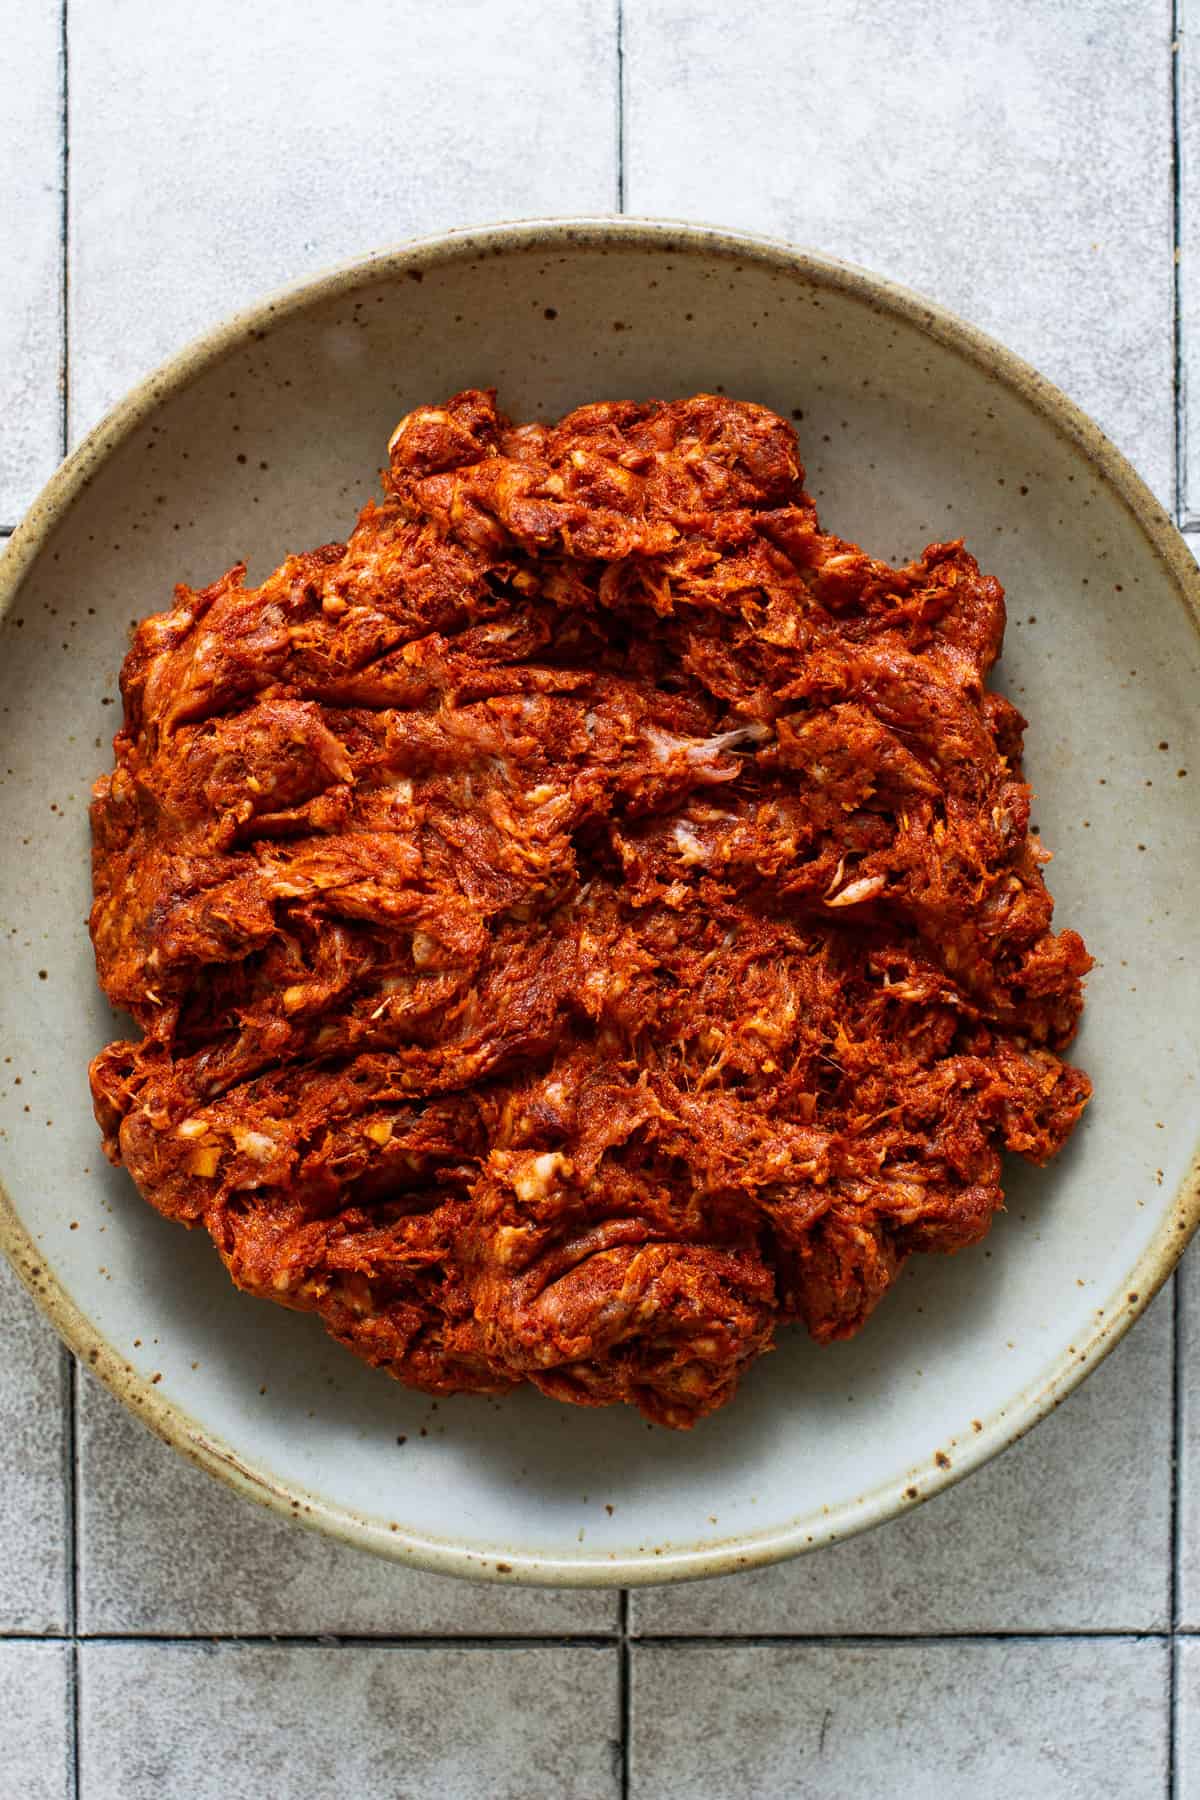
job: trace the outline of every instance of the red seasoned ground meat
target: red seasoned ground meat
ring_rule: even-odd
[[[124,668],[114,772],[95,786],[93,936],[102,987],[142,1034],[97,1056],[91,1082],[107,1149],[161,1212],[207,1230],[239,1286],[318,1314],[352,1351],[426,1392],[501,1391],[527,1380],[561,1401],[636,1403],[651,1419],[682,1427],[723,1403],[782,1322],[799,1319],[820,1342],[856,1332],[913,1250],[952,1250],[980,1239],[1001,1202],[1001,1151],[1045,1161],[1078,1121],[1090,1084],[1059,1056],[1075,1032],[1089,957],[1074,931],[1055,933],[1020,765],[1022,717],[985,683],[1004,636],[1003,591],[955,541],[897,570],[820,529],[790,426],[763,408],[718,397],[587,405],[552,426],[512,426],[484,391],[408,414],[392,437],[383,503],[366,507],[349,541],[292,557],[255,589],[240,568],[140,625]]]

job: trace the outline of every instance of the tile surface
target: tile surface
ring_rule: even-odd
[[[71,427],[74,440],[139,376],[201,329],[301,275],[422,232],[522,215],[607,209],[614,204],[616,172],[616,67],[612,0],[513,0],[502,7],[447,0],[436,6],[371,0],[341,14],[317,0],[291,6],[216,0],[199,12],[184,0],[92,0],[70,11],[71,103]],[[138,254],[134,269],[127,220],[136,213]]]
[[[1178,1624],[1183,1630],[1200,1630],[1200,1252],[1194,1244],[1185,1258],[1179,1277],[1181,1287],[1179,1385],[1181,1434],[1178,1455],[1179,1505],[1178,1528]]]
[[[80,1770],[87,1800],[286,1800],[340,1794],[399,1800],[601,1800],[618,1793],[612,1748],[618,1732],[616,1650],[329,1648],[310,1646],[87,1644],[80,1651]]]
[[[67,1628],[67,1498],[65,1476],[65,1352],[4,1259],[0,1258],[0,1507],[0,1631],[61,1632]]]
[[[1167,1649],[1163,1642],[1109,1639],[1087,1643],[1069,1640],[748,1647],[639,1647],[633,1654],[632,1800],[792,1800],[858,1800],[905,1792],[970,1794],[974,1800],[1035,1796],[1041,1800],[1091,1800],[1099,1795],[1146,1800],[1165,1794]]]
[[[57,463],[60,445],[60,408],[58,388],[61,331],[60,34],[58,7],[40,3],[6,7],[0,49],[0,259],[2,295],[0,310],[0,526],[14,525]]]
[[[1026,357],[1095,416],[1163,498],[1173,497],[1173,329],[1170,4],[1061,0],[1016,11],[993,0],[894,0],[829,8],[820,0],[752,0],[738,8],[641,0],[626,15],[626,200],[629,211],[701,218],[774,233],[883,272],[949,305]]]
[[[1176,1732],[1175,1736],[1176,1792],[1179,1800],[1197,1800],[1200,1795],[1200,1640],[1181,1638],[1176,1646]]]
[[[61,0],[13,0],[0,44],[0,542],[54,466],[60,445],[62,162],[69,149],[69,419],[73,441],[145,371],[196,333],[278,285],[408,235],[513,216],[611,209],[684,216],[775,232],[879,270],[934,296],[1026,356],[1093,413],[1168,502],[1177,484],[1200,553],[1200,0],[911,0],[749,0],[740,9],[680,0],[467,0],[295,1],[80,0],[68,8],[69,146],[64,140]],[[307,1794],[605,1800],[622,1789],[617,1596],[476,1586],[404,1571],[290,1528],[187,1466],[81,1375],[77,1569],[71,1569],[66,1356],[6,1266],[0,1268],[0,1800],[283,1800]],[[630,1798],[862,1800],[899,1791],[1016,1800],[1200,1800],[1200,1636],[1200,1598],[1200,1249],[1181,1272],[1176,1613],[1171,1621],[1172,1301],[1169,1293],[1063,1410],[997,1462],[906,1519],[832,1551],[753,1575],[631,1595]],[[1172,27],[1179,26],[1179,413],[1174,390]],[[73,1769],[74,1657],[80,1659],[79,1770]]]
[[[81,1377],[80,1627],[89,1634],[144,1632],[173,1634],[552,1635],[615,1633],[617,1625],[617,1594],[486,1586],[406,1570],[295,1527],[234,1495],[158,1441],[93,1379]]]
[[[69,1682],[70,1648],[56,1644],[0,1642],[0,1718],[3,1722],[0,1744],[0,1792],[23,1800],[69,1800],[72,1791],[69,1764]]]
[[[642,1634],[820,1634],[1163,1629],[1167,1623],[1170,1572],[1171,1296],[1168,1290],[1072,1400],[1019,1444],[964,1482],[901,1520],[836,1547],[755,1574],[636,1592],[631,1599],[632,1628]]]
[[[1179,96],[1179,276],[1181,365],[1180,378],[1181,432],[1180,498],[1183,515],[1200,523],[1200,40],[1195,29],[1200,23],[1196,0],[1177,0],[1181,26],[1177,41]]]

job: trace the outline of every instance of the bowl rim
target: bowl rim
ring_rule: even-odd
[[[1200,1221],[1200,1143],[1149,1244],[1083,1340],[1052,1362],[1040,1377],[995,1411],[949,1461],[942,1454],[899,1478],[846,1502],[762,1532],[608,1556],[542,1558],[518,1549],[479,1551],[448,1538],[431,1538],[282,1481],[209,1432],[132,1366],[96,1328],[53,1272],[0,1181],[0,1248],[67,1345],[155,1434],[238,1493],[332,1537],[424,1571],[544,1586],[613,1588],[709,1576],[766,1565],[869,1529],[946,1489],[1018,1439],[1049,1413],[1105,1358],[1170,1275]],[[181,391],[229,353],[299,311],[372,283],[422,273],[445,263],[569,246],[592,251],[615,247],[751,263],[857,299],[917,329],[987,373],[1041,414],[1090,464],[1096,476],[1119,497],[1165,570],[1179,602],[1200,633],[1200,569],[1166,510],[1093,420],[1028,363],[939,304],[855,265],[764,235],[669,219],[605,214],[524,219],[420,237],[333,266],[241,309],[190,342],[132,387],[61,464],[29,508],[0,560],[0,618],[8,610],[56,526],[110,456],[169,397]]]

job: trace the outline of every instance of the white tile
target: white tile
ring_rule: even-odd
[[[1178,1278],[1181,1284],[1179,1377],[1180,1381],[1179,1508],[1178,1526],[1179,1540],[1178,1623],[1183,1630],[1200,1630],[1200,1370],[1197,1353],[1200,1348],[1200,1252],[1194,1244],[1185,1255]]]
[[[1162,1800],[1166,1793],[1168,1709],[1165,1641],[1095,1640],[960,1641],[863,1645],[636,1648],[632,1665],[634,1712],[630,1800],[794,1800],[868,1800],[887,1795],[970,1795],[972,1800],[1117,1800]]]
[[[226,1645],[218,1647],[131,1643],[84,1645],[80,1652],[80,1800],[297,1800],[334,1795],[455,1800],[598,1800],[617,1793],[613,1747],[617,1736],[617,1654],[614,1650],[525,1648],[465,1649]]]
[[[1176,1732],[1175,1744],[1177,1800],[1200,1800],[1200,1641],[1182,1637],[1176,1645],[1176,1703],[1175,1710]]]
[[[267,292],[333,263],[423,233],[517,216],[609,209],[616,201],[615,31],[612,0],[510,0],[498,7],[467,0],[371,0],[339,10],[322,0],[287,5],[239,0],[91,0],[70,10],[71,104],[71,424],[76,438],[138,377],[193,334]]]
[[[6,7],[0,52],[0,346],[0,525],[13,525],[55,467],[59,453],[60,407],[58,383],[61,339],[60,22],[59,5],[43,0],[38,3]]]
[[[829,7],[824,0],[747,0],[742,6],[679,6],[676,0],[640,0],[626,9],[626,192],[629,211],[693,217],[766,231],[862,264],[924,291],[1010,344],[1093,413],[1164,499],[1173,492],[1173,308],[1169,0],[1067,0],[1016,9],[987,0],[881,0],[881,4]]]
[[[1181,496],[1183,515],[1200,521],[1200,42],[1195,29],[1198,22],[1195,0],[1178,0],[1181,28],[1178,38],[1180,198],[1179,219],[1180,259],[1180,319],[1182,438]]]
[[[66,1356],[57,1337],[35,1307],[6,1261],[0,1256],[0,1474],[0,1632],[63,1632],[67,1619],[67,1498],[65,1476],[66,1434]]]
[[[67,1800],[71,1785],[69,1765],[69,1648],[63,1645],[11,1641],[0,1645],[0,1792],[21,1800]]]
[[[293,1525],[234,1495],[158,1441],[92,1378],[81,1380],[80,1624],[87,1634],[150,1632],[183,1635],[561,1635],[614,1633],[617,1627],[616,1593],[507,1588],[412,1572]]]
[[[1167,1622],[1170,1570],[1172,1296],[1167,1291],[1096,1373],[1030,1436],[941,1497],[878,1530],[775,1568],[716,1581],[640,1591],[631,1598],[633,1629],[644,1634],[824,1634],[1163,1629]]]

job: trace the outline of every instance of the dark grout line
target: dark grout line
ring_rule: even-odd
[[[888,1633],[766,1634],[762,1633],[697,1635],[687,1634],[647,1634],[634,1640],[633,1648],[675,1649],[686,1647],[727,1649],[743,1648],[805,1647],[810,1648],[895,1646],[903,1644],[1006,1644],[1072,1642],[1143,1642],[1170,1645],[1176,1635],[1168,1630],[1140,1630],[1116,1628],[1044,1630],[1026,1628],[1006,1631],[956,1631],[936,1632],[913,1630]]]
[[[1171,1640],[1168,1674],[1167,1715],[1168,1800],[1176,1800],[1178,1781],[1176,1750],[1178,1723],[1178,1632],[1180,1607],[1179,1575],[1182,1546],[1180,1493],[1182,1448],[1183,1358],[1184,1311],[1181,1275],[1178,1267],[1173,1277],[1172,1298],[1172,1365],[1171,1388],[1172,1423],[1171,1485],[1169,1527],[1170,1566],[1169,1571],[1168,1618]]]
[[[79,1553],[79,1504],[80,1482],[78,1416],[78,1366],[73,1355],[66,1350],[64,1459],[67,1504],[68,1558],[67,1622],[72,1643],[69,1734],[72,1747],[72,1780],[76,1800],[79,1793],[78,1748],[79,1726],[78,1695]],[[60,453],[65,457],[69,448],[70,366],[69,341],[69,63],[68,0],[61,0],[60,29],[60,346],[59,382],[60,398]]]
[[[79,1573],[79,1501],[81,1481],[78,1420],[79,1378],[78,1364],[71,1351],[66,1351],[67,1360],[66,1403],[66,1440],[67,1482],[69,1509],[68,1518],[68,1544],[70,1585],[67,1597],[67,1611],[70,1630],[73,1637],[78,1635],[80,1586]]]
[[[143,1643],[177,1647],[272,1646],[291,1648],[446,1649],[586,1649],[621,1650],[621,1638],[612,1634],[578,1634],[482,1635],[432,1634],[420,1636],[320,1633],[247,1633],[111,1632],[80,1633],[0,1632],[0,1643],[60,1644],[101,1647]],[[1200,1640],[1200,1631],[1143,1630],[1116,1628],[985,1631],[802,1634],[798,1633],[652,1634],[626,1638],[630,1655],[642,1648],[736,1648],[893,1646],[903,1644],[988,1644],[1076,1642],[1115,1642],[1165,1644]]]
[[[68,0],[61,0],[60,67],[61,71],[60,118],[61,153],[60,168],[61,207],[60,220],[60,349],[59,383],[60,391],[60,450],[65,458],[69,448],[70,369],[69,312],[69,227],[70,223],[69,148],[69,59]]]
[[[625,210],[625,63],[624,40],[624,0],[616,0],[616,140],[617,162],[617,211],[622,214]]]
[[[1177,523],[1197,523],[1189,507],[1186,422],[1187,402],[1183,348],[1182,291],[1182,154],[1181,123],[1183,98],[1182,51],[1184,24],[1184,0],[1172,0],[1171,35],[1171,174],[1173,333],[1173,364],[1175,455],[1174,515]]]
[[[1182,525],[1188,518],[1188,481],[1182,317],[1182,144],[1181,137],[1183,0],[1171,0],[1171,176],[1174,419],[1175,433],[1175,519]],[[1178,1718],[1178,1673],[1179,1573],[1181,1549],[1180,1468],[1182,1440],[1182,1358],[1183,1312],[1181,1279],[1177,1268],[1172,1283],[1171,1433],[1169,1533],[1167,1719],[1167,1800],[1176,1800],[1179,1782],[1176,1749]]]
[[[630,1792],[631,1710],[629,1617],[630,1601],[629,1589],[621,1589],[619,1593],[618,1619],[619,1623],[619,1713],[620,1747],[619,1763],[617,1771],[621,1800],[628,1800]]]
[[[68,1675],[69,1693],[68,1738],[68,1791],[72,1800],[81,1800],[82,1782],[80,1763],[79,1684],[80,1677],[78,1644],[74,1641],[71,1646],[70,1666]]]
[[[385,1635],[322,1633],[207,1633],[99,1632],[83,1633],[74,1638],[30,1637],[23,1641],[74,1642],[81,1647],[150,1644],[168,1647],[271,1647],[311,1649],[465,1649],[469,1650],[554,1649],[618,1650],[620,1641],[612,1634],[538,1634],[526,1636],[433,1634],[407,1637]]]

